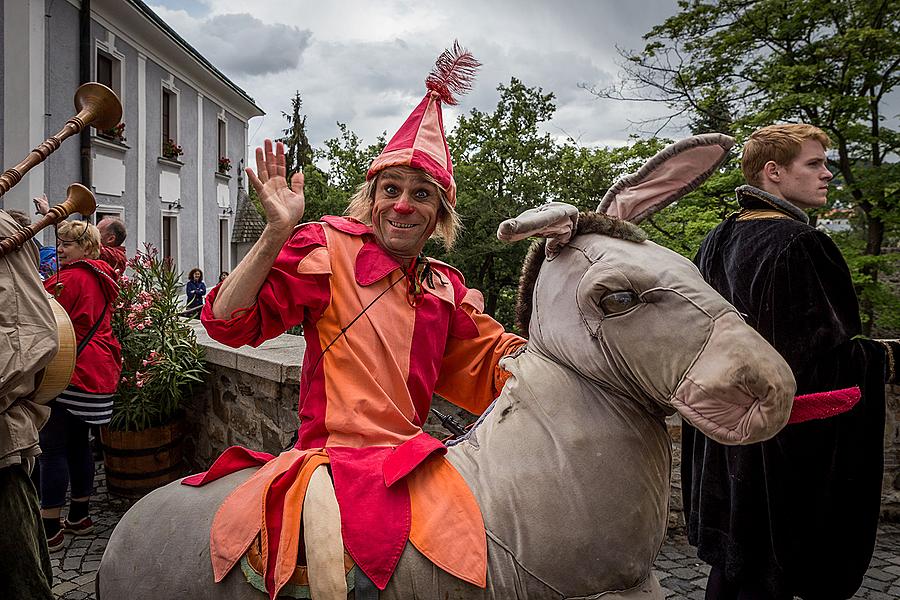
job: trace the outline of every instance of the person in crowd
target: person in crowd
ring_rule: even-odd
[[[124,222],[120,219],[116,217],[104,217],[97,225],[100,236],[100,251],[99,258],[109,264],[119,275],[123,274],[127,264],[127,256],[123,245],[127,235],[127,231]]]
[[[0,523],[0,598],[26,600],[52,600],[53,575],[51,561],[41,522],[37,491],[29,476],[41,451],[38,431],[48,419],[50,408],[32,401],[37,373],[46,367],[57,351],[56,323],[45,291],[38,276],[38,253],[36,244],[25,244],[21,249],[9,252],[0,259],[0,319],[4,332],[0,358]],[[22,224],[0,209],[0,237],[7,237],[17,232]]]
[[[123,221],[116,217],[106,216],[97,225],[100,235],[100,251],[99,258],[109,264],[119,275],[123,274],[127,265],[127,256],[123,245],[127,235],[127,230]],[[45,193],[41,196],[33,199],[37,214],[46,215],[49,210],[49,201]]]
[[[39,265],[38,269],[42,279],[45,279],[55,272],[57,268],[56,249],[52,246],[42,246],[36,237],[32,237],[28,243],[36,245],[39,251]],[[6,212],[11,217],[23,228],[30,226],[32,221],[24,212],[13,209]]]
[[[220,284],[228,277],[229,273],[228,271],[222,271],[219,276],[218,281],[219,285]]]
[[[794,373],[798,388],[789,423],[772,440],[745,446],[723,447],[685,423],[682,438],[682,482],[689,541],[698,548],[698,556],[712,566],[706,590],[708,600],[790,600],[797,596],[810,600],[846,599],[852,597],[861,584],[873,552],[880,509],[886,381],[895,382],[897,341],[860,339],[861,323],[856,295],[847,264],[830,236],[810,226],[805,210],[824,206],[832,176],[827,166],[828,136],[820,129],[803,123],[767,126],[752,133],[743,150],[742,169],[748,184],[736,189],[740,211],[726,219],[705,238],[695,260],[704,278],[743,314],[746,319],[784,357]]]
[[[198,268],[194,268],[189,273],[186,285],[186,294],[187,298],[186,309],[183,314],[189,317],[198,317],[203,304],[206,293],[206,286],[203,280],[203,272]]]
[[[417,520],[412,526],[429,540],[429,556],[465,580],[483,586],[486,566],[483,525],[474,496],[450,464],[437,455],[421,472],[417,470],[442,444],[422,431],[434,392],[479,415],[498,396],[508,374],[499,367],[499,360],[525,344],[485,313],[480,292],[467,288],[459,271],[423,255],[426,242],[434,236],[450,248],[459,230],[452,165],[441,121],[441,103],[455,103],[452,92],[464,90],[478,62],[457,47],[440,58],[444,67],[466,66],[471,70],[449,74],[439,65],[427,81],[428,93],[368,170],[365,183],[351,200],[346,217],[326,216],[318,222],[298,225],[305,213],[302,171],[294,174],[288,187],[283,144],[267,141],[256,152],[257,171],[246,170],[265,210],[267,224],[259,240],[227,279],[211,291],[200,317],[210,336],[233,347],[245,344],[256,346],[302,322],[307,347],[300,387],[300,430],[295,449],[276,460],[296,459],[288,473],[300,484],[327,455],[341,509],[345,544],[375,585],[383,588],[393,568],[392,549],[402,548],[409,533],[410,496],[423,504],[433,517],[431,523],[442,523],[440,532]],[[254,493],[271,470],[263,469],[229,497],[218,511],[222,521],[262,518],[248,506],[260,506]],[[208,473],[184,481],[198,486],[260,455],[234,448],[222,456]],[[213,525],[211,545],[233,548],[233,529]],[[284,507],[284,530],[297,531],[297,509]],[[400,496],[387,474],[394,467],[398,478],[407,475]],[[266,500],[267,513],[287,500],[270,495]],[[403,465],[388,466],[395,451]],[[246,505],[236,500],[249,494],[256,498]]]
[[[58,273],[44,282],[45,287],[65,309],[72,321],[78,346],[75,368],[69,386],[50,404],[51,412],[48,422],[40,432],[40,441],[43,453],[40,457],[41,512],[48,545],[51,551],[62,547],[65,532],[81,536],[94,528],[89,512],[89,502],[93,489],[94,465],[90,444],[90,426],[108,423],[112,415],[113,399],[121,373],[121,348],[111,329],[111,319],[118,293],[118,273],[106,262],[100,259],[100,235],[97,227],[82,221],[64,221],[56,228],[59,241],[57,252],[60,268]],[[71,500],[65,521],[59,520],[70,484]]]

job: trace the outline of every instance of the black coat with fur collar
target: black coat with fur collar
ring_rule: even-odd
[[[883,459],[884,402],[884,349],[875,341],[852,339],[861,332],[858,304],[846,263],[832,239],[808,225],[804,212],[749,185],[737,190],[743,213],[729,217],[706,237],[695,260],[705,279],[743,314],[745,319],[780,352],[795,373],[798,395],[860,386],[863,399],[845,414],[789,425],[769,441],[740,447],[723,447],[685,424],[682,443],[682,487],[689,539],[704,561],[724,569],[729,579],[764,584],[773,597],[829,599],[851,598],[860,585],[872,555],[880,506]]]

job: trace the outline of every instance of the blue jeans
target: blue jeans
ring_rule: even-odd
[[[93,491],[94,477],[94,464],[89,441],[89,432],[90,426],[71,414],[64,407],[53,402],[51,406],[51,413],[48,421],[40,432],[40,445],[42,452],[38,459],[40,466],[40,492],[41,507],[46,509],[61,507],[65,504],[67,489],[71,480],[71,497],[76,498],[89,497]]]

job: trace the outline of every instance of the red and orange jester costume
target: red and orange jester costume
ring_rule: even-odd
[[[480,510],[465,481],[444,457],[445,447],[422,430],[434,392],[477,415],[484,411],[501,390],[505,377],[497,362],[525,343],[482,312],[482,294],[465,286],[462,275],[449,265],[420,257],[407,270],[380,244],[371,226],[351,218],[323,217],[322,222],[300,225],[283,247],[258,294],[256,304],[217,320],[212,312],[218,289],[211,291],[200,318],[213,338],[232,346],[257,345],[302,322],[307,345],[301,373],[298,440],[294,448],[276,457],[236,447],[229,448],[207,472],[184,480],[187,485],[200,485],[242,468],[263,466],[222,503],[213,521],[210,544],[215,579],[220,582],[260,535],[267,591],[273,599],[292,574],[296,561],[303,497],[313,468],[329,462],[341,516],[344,546],[360,568],[381,590],[386,586],[407,541],[445,571],[484,588],[486,573],[486,538]],[[429,92],[370,168],[369,179],[385,168],[401,165],[424,170],[442,184],[452,206],[456,202],[452,168],[440,117],[440,103],[453,100],[446,85],[442,88],[428,80]]]

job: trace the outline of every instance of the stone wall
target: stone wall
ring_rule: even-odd
[[[187,405],[189,436],[186,454],[193,470],[205,470],[222,451],[233,444],[276,454],[290,444],[298,426],[299,377],[305,343],[301,336],[284,335],[269,341],[254,349],[246,347],[233,349],[211,340],[201,326],[196,325],[195,330],[198,340],[205,348],[208,373],[203,386]]]
[[[205,385],[187,406],[190,432],[187,454],[193,470],[205,470],[224,449],[235,444],[276,454],[291,444],[298,425],[299,378],[305,342],[301,336],[284,335],[266,342],[256,349],[247,348],[231,349],[210,339],[198,324],[195,329],[199,342],[206,348],[207,374]],[[885,433],[885,465],[882,512],[886,519],[900,521],[900,386],[890,386],[888,390]],[[680,447],[681,425],[678,416],[668,419],[669,430],[673,441],[673,466],[670,526],[684,525],[680,490]],[[437,398],[433,406],[442,413],[454,415],[464,425],[475,419],[463,410]],[[439,439],[448,435],[432,414],[424,428]]]

